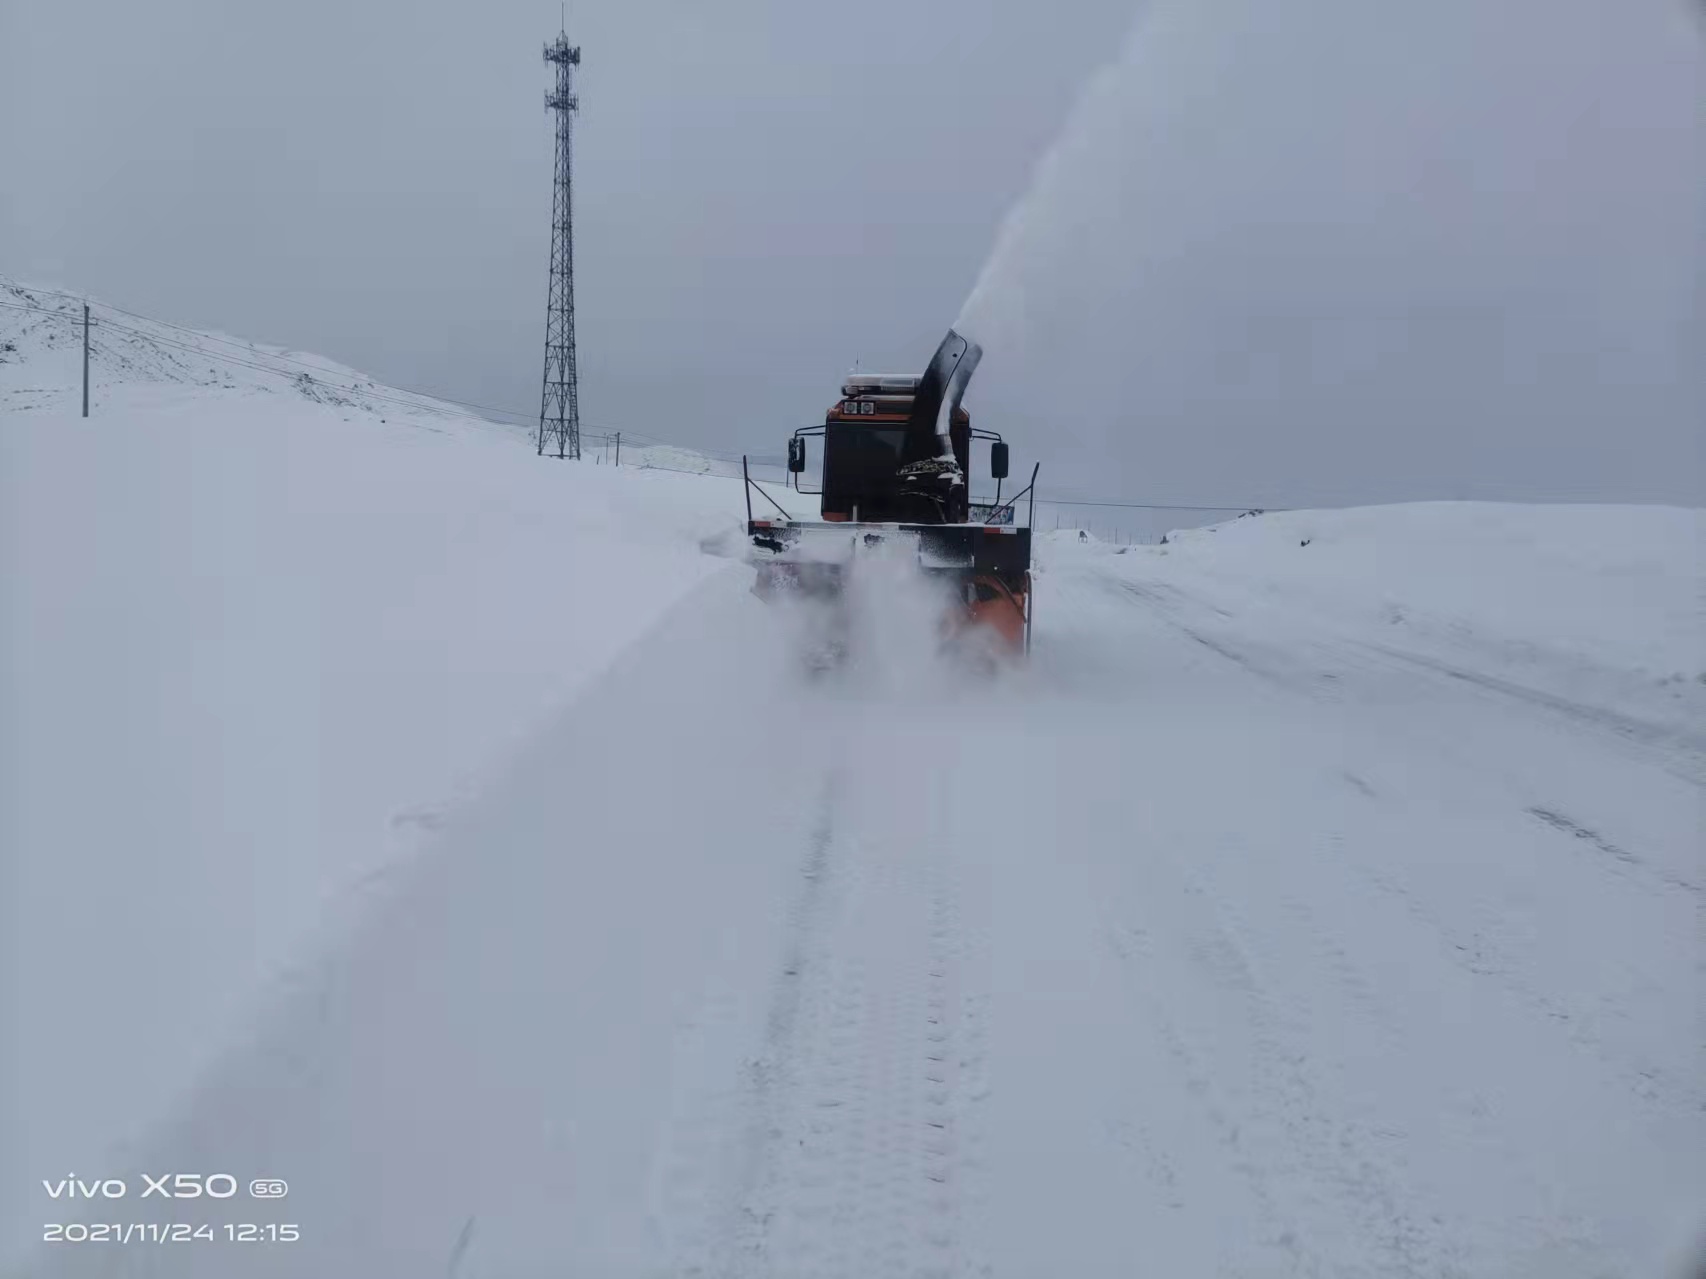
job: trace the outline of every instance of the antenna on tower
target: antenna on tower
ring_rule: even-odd
[[[563,26],[556,41],[544,46],[544,59],[556,67],[556,87],[545,95],[546,109],[557,112],[551,247],[542,402],[537,452],[544,456],[549,442],[554,442],[557,457],[581,458],[575,339],[573,276],[572,177],[572,119],[579,107],[573,84],[573,69],[580,64],[581,50],[566,41],[566,0],[563,6]]]

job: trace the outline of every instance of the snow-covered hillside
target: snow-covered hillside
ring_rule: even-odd
[[[1135,549],[1040,536],[1035,655],[989,684],[959,680],[921,656],[927,623],[879,605],[867,620],[886,662],[807,685],[789,655],[790,621],[752,598],[746,569],[714,554],[743,509],[738,481],[536,458],[524,434],[434,413],[184,378],[105,375],[98,415],[79,420],[63,342],[38,330],[0,366],[0,505],[5,521],[4,801],[16,1080],[0,1141],[2,1269],[33,1275],[1126,1275],[1591,1276],[1651,1273],[1706,1193],[1706,1058],[1699,1018],[1706,684],[1699,510],[1438,504],[1250,517]],[[143,1170],[288,1179],[285,1201],[140,1201]],[[42,1243],[46,1223],[209,1223],[215,1238],[172,1243]],[[43,1188],[67,1176],[127,1178],[125,1202],[64,1202]],[[290,1223],[294,1242],[228,1243],[225,1222]]]
[[[497,423],[479,410],[391,386],[321,356],[160,321],[95,301],[90,332],[91,396],[96,414],[116,406],[169,402],[174,392],[189,390],[309,402],[382,420],[403,416],[428,425],[532,440],[532,429],[515,413],[497,415],[508,419]],[[61,290],[26,285],[0,277],[0,411],[80,408],[82,380],[83,298]],[[741,474],[738,453],[709,454],[633,431],[619,441],[615,430],[583,427],[583,454],[592,463],[731,478]],[[780,483],[780,462],[768,457],[752,461],[755,475]]]
[[[0,1170],[14,1187],[68,1161],[94,1167],[107,1143],[158,1114],[243,1016],[244,1004],[340,896],[429,837],[450,802],[470,790],[702,576],[725,566],[697,546],[739,518],[739,483],[537,459],[526,435],[447,406],[400,404],[401,394],[317,357],[241,343],[246,350],[325,371],[300,381],[224,364],[236,340],[134,322],[136,333],[96,326],[93,417],[77,417],[81,358],[80,303],[8,285],[2,297],[46,310],[0,309],[0,552],[4,562],[4,842],[22,853],[5,897],[17,913],[7,932],[21,1053],[0,1136]],[[2,1195],[9,1243],[27,1199]],[[151,999],[160,971],[177,972],[172,999]],[[101,1017],[74,998],[105,991]]]
[[[363,412],[382,419],[395,412],[456,421],[464,426],[515,432],[515,428],[497,428],[469,411],[390,387],[323,357],[150,319],[96,302],[90,332],[91,398],[97,411],[144,402],[159,402],[174,391],[241,393]],[[82,384],[83,300],[63,291],[25,285],[0,277],[0,411],[79,411]]]

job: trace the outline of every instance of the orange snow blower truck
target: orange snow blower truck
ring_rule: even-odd
[[[859,556],[870,548],[915,550],[920,570],[944,585],[956,601],[944,628],[950,637],[991,642],[996,651],[1028,652],[1031,632],[1031,553],[1036,467],[1026,488],[1003,503],[999,490],[1010,469],[1008,447],[998,433],[974,428],[961,400],[983,351],[950,329],[923,376],[851,375],[821,425],[798,428],[788,442],[788,470],[798,483],[806,471],[808,438],[823,439],[820,488],[797,491],[821,496],[820,520],[793,519],[748,472],[743,458],[751,561],[758,568],[754,591],[766,600],[786,595],[837,599]],[[992,501],[972,503],[968,483],[972,440],[987,441],[995,494]],[[775,517],[753,518],[752,495],[755,489],[778,510]],[[1029,497],[1026,526],[1014,524],[1018,500]]]

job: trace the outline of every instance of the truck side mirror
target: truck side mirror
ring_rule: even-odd
[[[806,452],[805,439],[795,436],[788,441],[788,470],[796,474],[805,472]]]
[[[1009,472],[1009,450],[1006,442],[998,440],[991,444],[991,468],[992,478],[999,479],[1007,479]]]

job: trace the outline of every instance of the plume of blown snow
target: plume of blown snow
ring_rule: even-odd
[[[948,669],[941,650],[944,622],[954,603],[946,587],[931,578],[919,565],[916,546],[903,540],[860,547],[848,575],[846,600],[850,681],[861,694],[877,698],[918,698],[939,687]]]
[[[1055,488],[1237,506],[1316,506],[1427,499],[1706,502],[1698,424],[1706,407],[1700,304],[1706,251],[1706,41],[1677,1],[1453,0],[1405,8],[1326,0],[1300,8],[1256,0],[1154,0],[1142,12],[1116,57],[1095,74],[1001,230],[957,324],[988,352],[978,376],[981,423],[1043,440]]]

